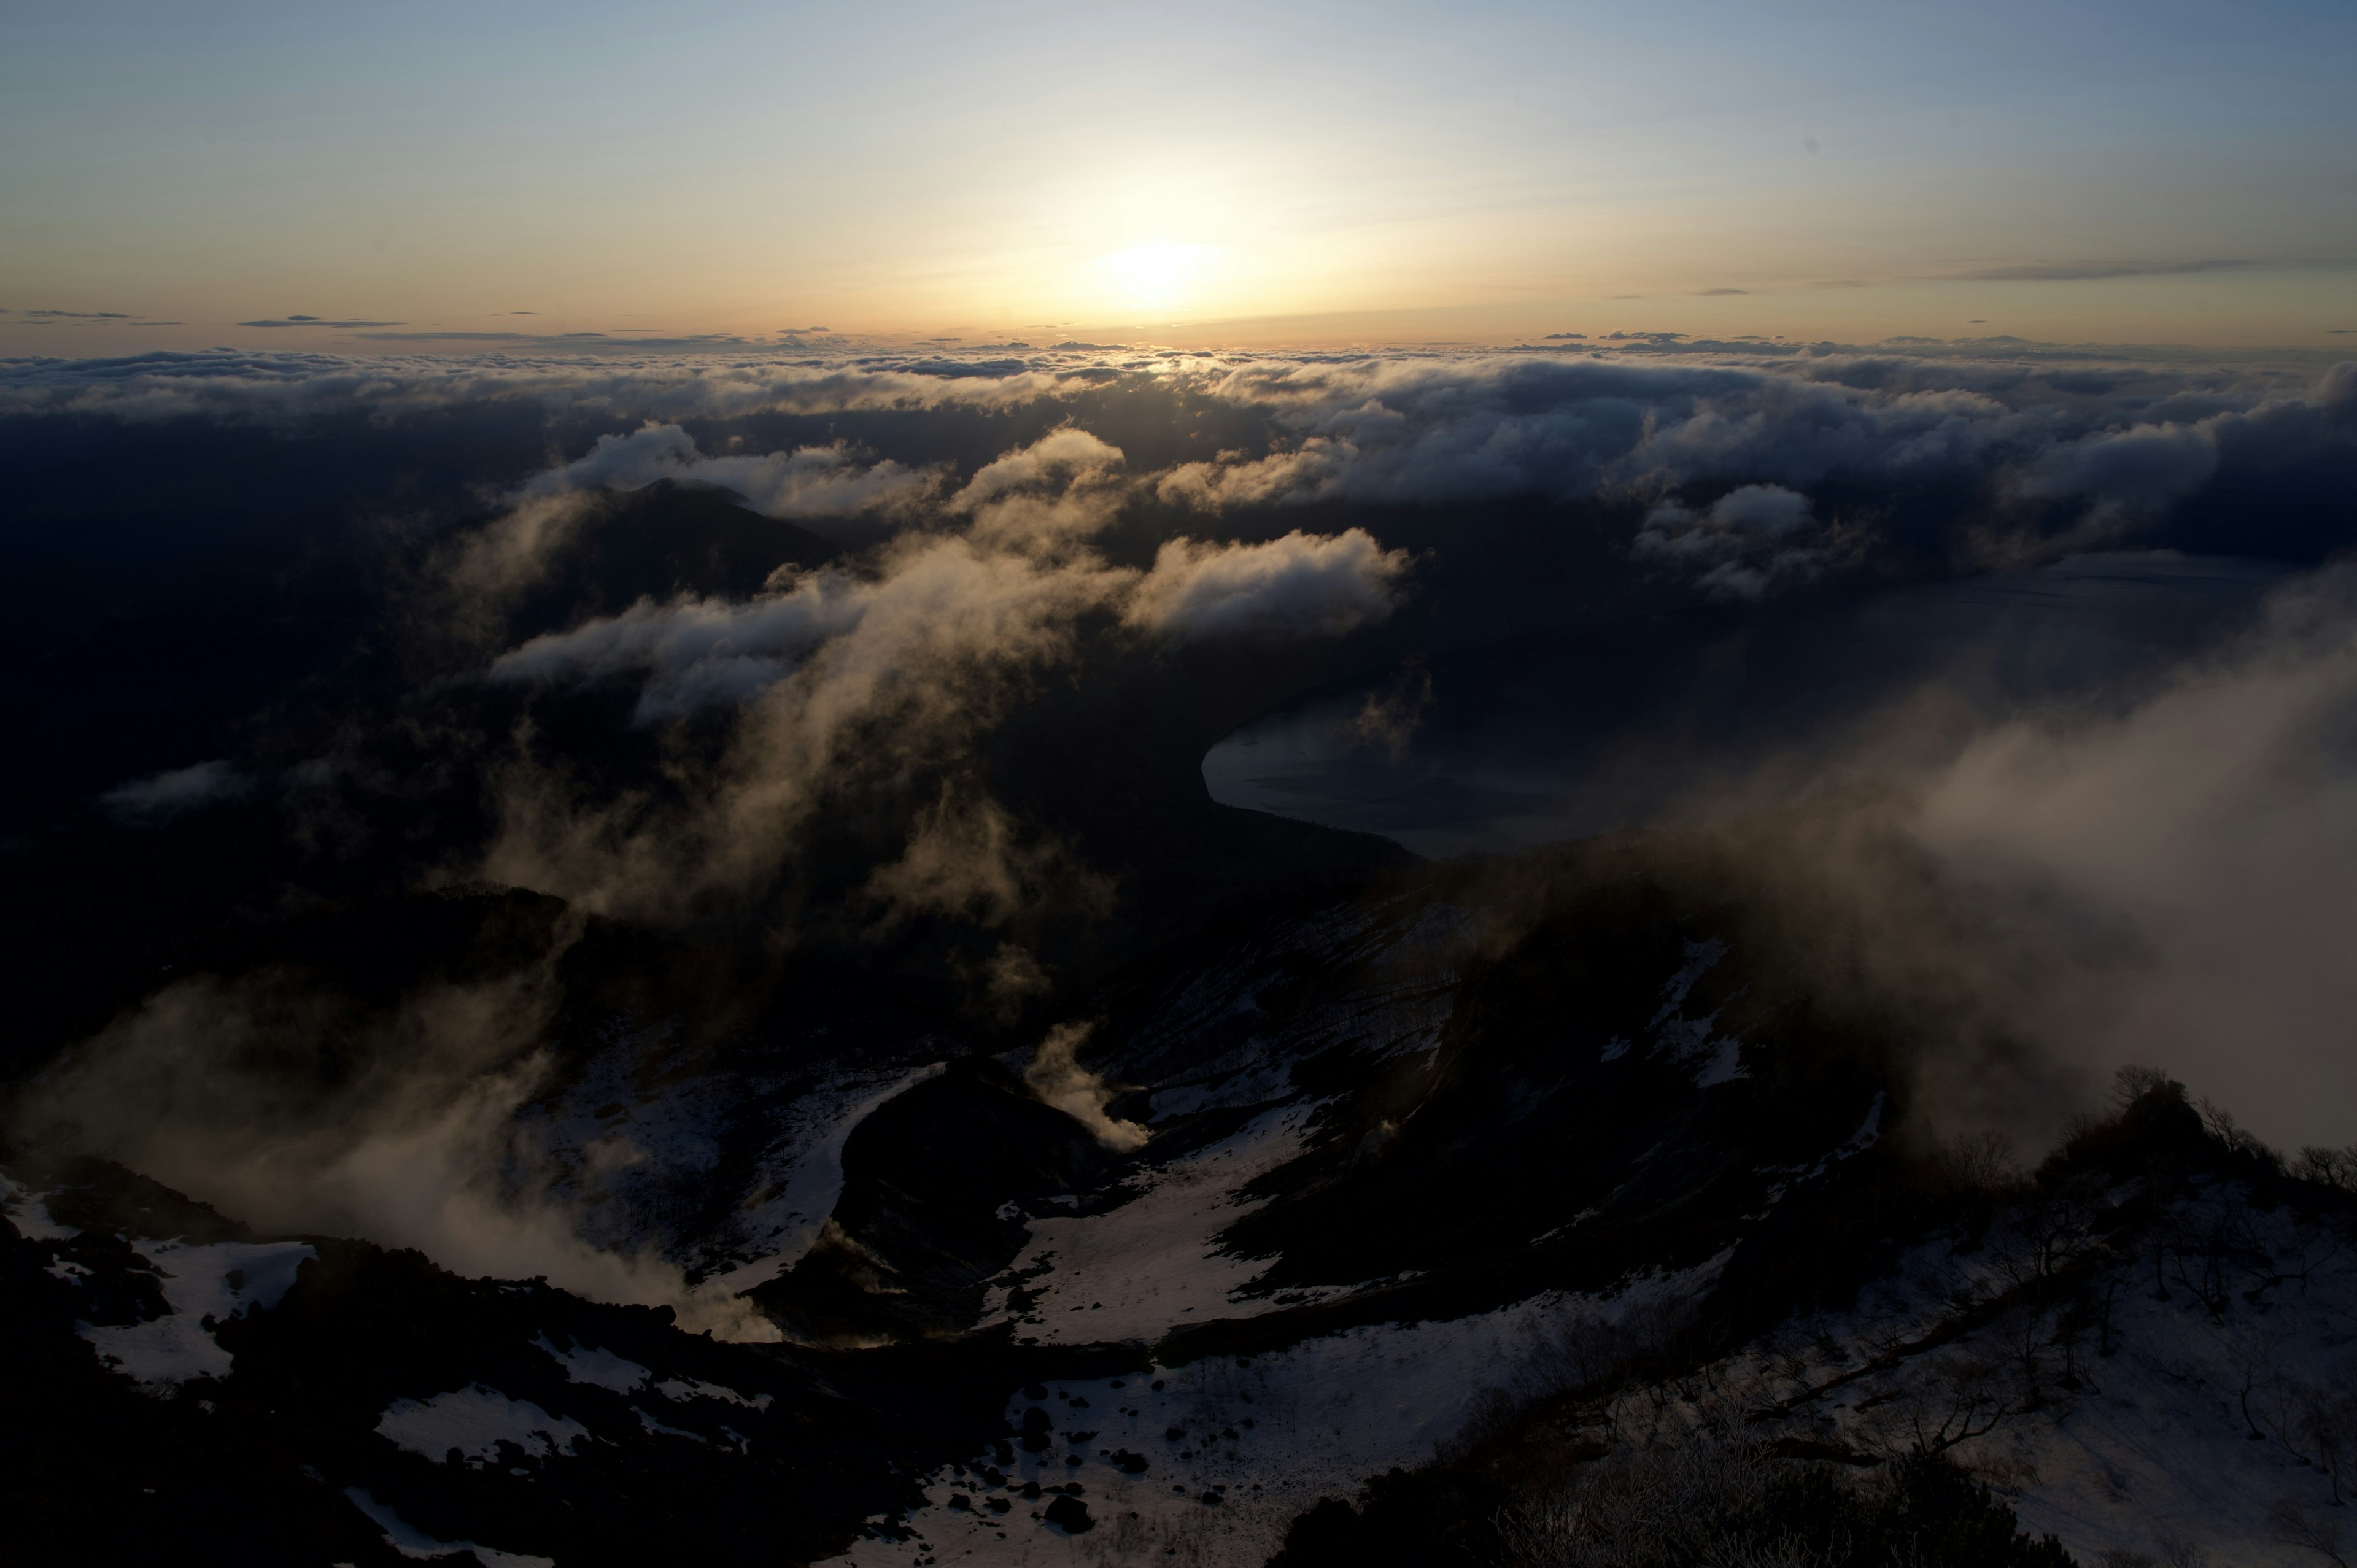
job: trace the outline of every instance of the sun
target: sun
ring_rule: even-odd
[[[1207,244],[1158,242],[1136,245],[1099,257],[1095,263],[1114,299],[1130,309],[1162,312],[1182,306],[1218,253],[1218,247]]]

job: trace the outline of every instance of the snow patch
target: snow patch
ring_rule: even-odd
[[[471,1552],[487,1568],[555,1568],[555,1559],[523,1553],[508,1552],[470,1541],[445,1543],[407,1524],[396,1512],[360,1487],[346,1488],[345,1496],[382,1532],[388,1544],[403,1556],[414,1560],[432,1560]]]
[[[1749,1076],[1740,1062],[1740,1040],[1731,1037],[1722,1037],[1717,1041],[1713,1054],[1704,1062],[1695,1080],[1696,1088],[1707,1088]]]
[[[1730,950],[1726,942],[1714,939],[1684,943],[1685,963],[1662,986],[1663,1004],[1647,1026],[1655,1033],[1649,1054],[1680,1064],[1694,1073],[1696,1089],[1706,1089],[1749,1076],[1741,1060],[1741,1038],[1716,1036],[1717,1011],[1694,1019],[1684,1013],[1684,1005],[1697,981]],[[1629,1054],[1631,1043],[1617,1036],[1603,1047],[1601,1060],[1607,1064]]]
[[[26,1187],[5,1176],[0,1176],[0,1209],[24,1238],[38,1240],[68,1240],[81,1233],[78,1228],[59,1224],[51,1218],[45,1205]]]
[[[1244,1185],[1297,1155],[1314,1106],[1297,1106],[1267,1112],[1225,1140],[1135,1175],[1128,1181],[1137,1195],[1105,1214],[1034,1218],[1029,1223],[1031,1237],[1006,1278],[993,1287],[982,1321],[985,1324],[1017,1315],[1027,1324],[1027,1336],[1046,1342],[1154,1339],[1182,1322],[1265,1313],[1286,1304],[1245,1299],[1243,1293],[1268,1264],[1220,1251],[1216,1236],[1258,1204],[1240,1199]],[[1028,1314],[1010,1313],[1009,1296],[1019,1286],[1032,1297]]]
[[[662,1423],[644,1410],[634,1405],[632,1411],[647,1432],[651,1434],[661,1434],[679,1437],[700,1443],[709,1441],[699,1434]]]
[[[567,1455],[592,1434],[576,1421],[551,1415],[533,1402],[515,1401],[479,1382],[425,1402],[398,1399],[382,1413],[374,1430],[402,1449],[440,1463],[453,1448],[476,1465],[496,1459],[500,1442],[511,1443],[529,1455],[554,1457]]]
[[[651,1376],[650,1369],[605,1348],[584,1348],[577,1339],[570,1339],[572,1349],[561,1352],[549,1342],[544,1332],[530,1342],[559,1362],[565,1369],[569,1381],[585,1383],[628,1395],[644,1386]]]
[[[768,1251],[758,1259],[713,1277],[707,1284],[740,1294],[772,1281],[800,1262],[814,1244],[840,1197],[843,1181],[841,1155],[852,1130],[882,1105],[943,1070],[943,1063],[932,1063],[878,1080],[873,1074],[848,1077],[815,1089],[796,1101],[783,1134],[762,1162],[767,1166],[787,1149],[783,1177],[774,1178],[768,1196],[741,1213],[738,1229]]]
[[[250,1308],[273,1309],[294,1283],[301,1262],[317,1256],[309,1244],[277,1242],[186,1245],[173,1241],[135,1240],[132,1247],[153,1268],[170,1312],[164,1317],[134,1326],[77,1325],[77,1332],[95,1347],[103,1364],[152,1390],[162,1391],[199,1377],[227,1378],[234,1361],[205,1324],[238,1316]]]
[[[1728,945],[1716,938],[1701,941],[1686,941],[1684,945],[1684,964],[1663,986],[1663,1004],[1648,1026],[1657,1028],[1681,1010],[1687,996],[1700,977],[1727,955]]]
[[[657,1391],[674,1402],[696,1399],[710,1399],[732,1403],[758,1411],[766,1411],[773,1402],[773,1396],[767,1393],[750,1397],[721,1385],[702,1382],[695,1380],[681,1378],[669,1380],[655,1385]]]

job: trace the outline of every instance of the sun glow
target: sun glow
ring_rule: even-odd
[[[1219,253],[1219,247],[1199,243],[1150,243],[1135,246],[1099,257],[1094,263],[1113,300],[1129,309],[1160,312],[1178,308],[1190,301]]]

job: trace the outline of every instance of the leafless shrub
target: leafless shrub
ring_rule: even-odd
[[[1670,1374],[1676,1340],[1692,1321],[1691,1305],[1667,1299],[1627,1303],[1617,1318],[1587,1310],[1569,1311],[1537,1323],[1499,1381],[1475,1391],[1466,1423],[1438,1447],[1442,1459],[1461,1457],[1512,1426],[1525,1410],[1548,1402],[1571,1396],[1587,1407],[1587,1417],[1614,1432],[1631,1424],[1624,1417],[1637,1409],[1648,1412],[1633,1424],[1649,1428],[1660,1410],[1696,1392]]]
[[[1695,1430],[1666,1442],[1628,1447],[1585,1471],[1574,1483],[1541,1500],[1508,1510],[1496,1520],[1506,1568],[1665,1568],[1671,1564],[1707,1568],[1828,1568],[1840,1558],[1806,1543],[1771,1524],[1770,1492],[1779,1464],[1755,1444]]]
[[[2266,1287],[2279,1283],[2274,1257],[2238,1189],[2231,1183],[2206,1201],[2170,1207],[2152,1228],[2158,1281],[2165,1257],[2169,1274],[2202,1302],[2214,1322],[2222,1322],[2234,1290]],[[2155,1293],[2165,1300],[2169,1292],[2163,1283]]]
[[[1659,1301],[1629,1307],[1616,1319],[1586,1313],[1567,1314],[1538,1326],[1512,1370],[1506,1391],[1524,1403],[1567,1394],[1608,1395],[1632,1379],[1656,1380],[1669,1364],[1677,1338],[1692,1320],[1690,1309],[1680,1303]]]
[[[1933,1155],[1932,1165],[1943,1188],[1960,1193],[2002,1194],[2017,1189],[2023,1180],[2023,1171],[2015,1142],[2004,1133],[1993,1131],[1965,1135],[1940,1145]]]
[[[1509,1429],[1524,1403],[1512,1391],[1486,1385],[1476,1391],[1471,1400],[1468,1416],[1462,1427],[1438,1445],[1437,1456],[1446,1462],[1466,1455],[1490,1439]]]

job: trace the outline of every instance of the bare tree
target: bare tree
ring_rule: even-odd
[[[2019,1412],[2021,1401],[2007,1367],[1965,1351],[1951,1351],[1928,1365],[1925,1375],[1900,1397],[1911,1448],[1926,1455],[1937,1454],[1994,1430],[2005,1418]]]
[[[2048,1313],[2032,1305],[2016,1309],[2001,1320],[1998,1330],[2001,1341],[2018,1377],[2019,1406],[2030,1412],[2043,1407],[2047,1353],[2057,1342]]]
[[[2197,1106],[2205,1126],[2212,1135],[2233,1152],[2280,1164],[2279,1157],[2256,1135],[2241,1127],[2230,1112],[2205,1096],[2199,1101]]]
[[[1941,1182],[1952,1191],[2003,1194],[2018,1187],[2024,1179],[2018,1150],[2012,1139],[2001,1132],[1989,1131],[1975,1134],[1967,1134],[1940,1147],[1934,1159]]]
[[[2183,1089],[2161,1070],[2148,1067],[2130,1065],[2120,1068],[2115,1074],[2111,1094],[2116,1111],[2124,1113],[2147,1094],[2173,1088],[2181,1095]]]
[[[2321,1388],[2303,1388],[2297,1421],[2305,1451],[2303,1455],[2327,1477],[2335,1506],[2343,1504],[2357,1487],[2357,1378],[2352,1378],[2351,1366],[2345,1362]]]
[[[2357,1193],[2357,1144],[2336,1149],[2313,1145],[2303,1147],[2292,1164],[2292,1173],[2302,1179]]]
[[[2340,1568],[2350,1568],[2341,1550],[2341,1535],[2338,1522],[2312,1512],[2299,1498],[2287,1494],[2278,1498],[2268,1509],[2267,1519],[2271,1536],[2277,1543],[2315,1552]]]
[[[2098,1244],[2095,1227],[2104,1211],[2099,1183],[2083,1178],[2069,1182],[2013,1208],[1991,1231],[1991,1262],[2000,1276],[2016,1287],[2053,1279],[2089,1254]]]

